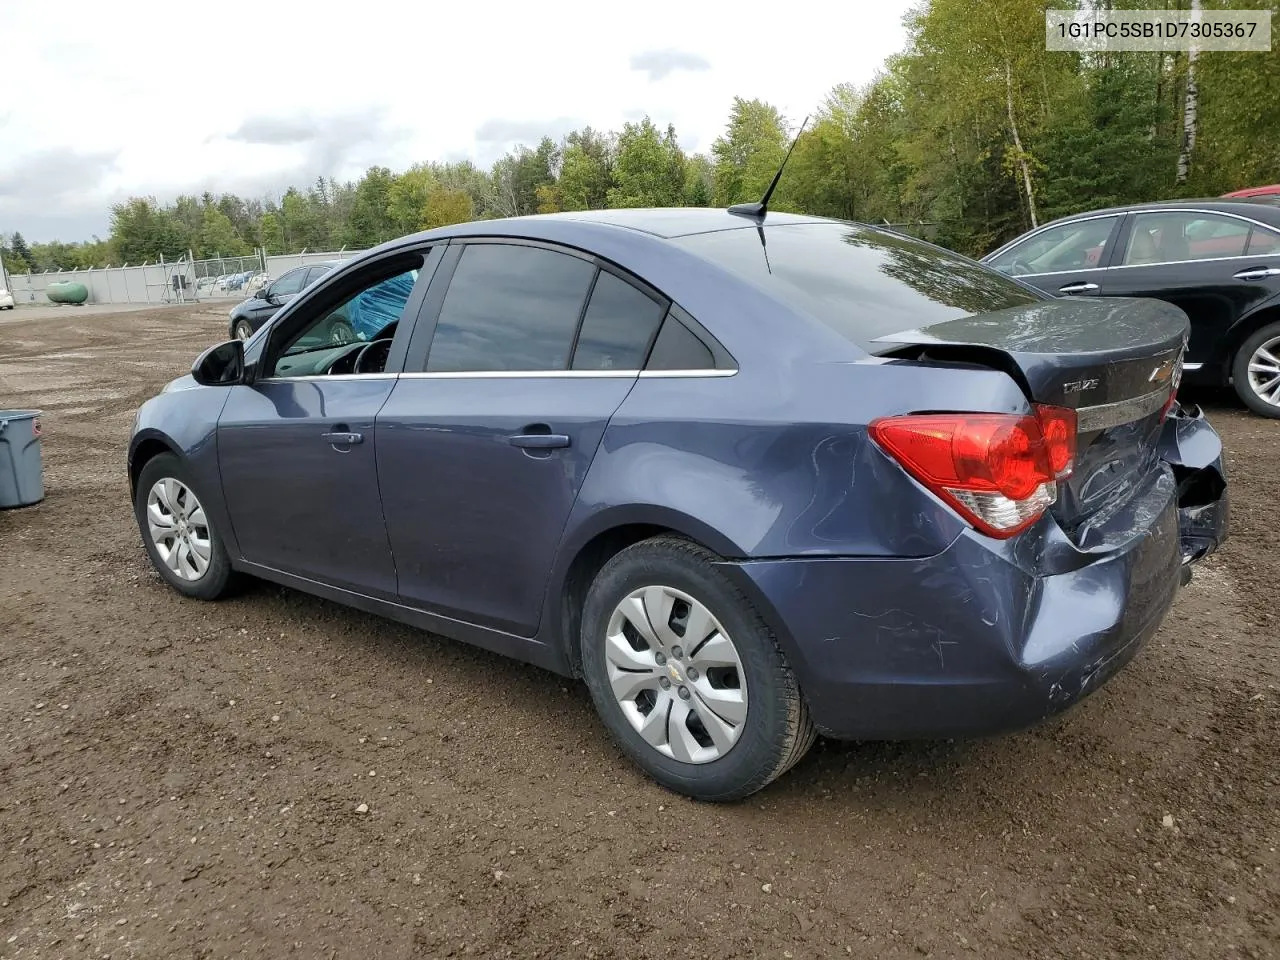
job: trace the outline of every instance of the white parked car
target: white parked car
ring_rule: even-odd
[[[1,286],[0,289],[0,309],[14,309],[15,302],[12,294]]]

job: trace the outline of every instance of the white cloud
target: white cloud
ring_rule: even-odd
[[[207,189],[259,195],[327,175],[350,180],[374,162],[400,170],[414,162],[468,157],[486,166],[517,142],[535,143],[542,133],[558,136],[575,125],[617,130],[627,118],[646,113],[659,124],[673,123],[684,144],[705,149],[722,130],[733,95],[766,98],[796,123],[838,82],[863,83],[905,41],[900,19],[912,0],[839,8],[823,0],[793,0],[775,28],[761,10],[737,7],[728,30],[722,5],[653,0],[642,8],[612,8],[584,0],[565,0],[531,17],[527,5],[498,0],[482,8],[376,0],[331,10],[298,0],[224,0],[215,7],[143,0],[117,6],[94,0],[62,0],[55,25],[40,5],[0,4],[7,93],[21,97],[0,104],[0,232],[21,231],[32,240],[77,239],[106,232],[110,203],[132,194],[173,195]]]

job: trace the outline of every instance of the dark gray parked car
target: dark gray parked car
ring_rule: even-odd
[[[317,281],[341,263],[335,260],[303,265],[288,271],[259,290],[255,294],[236,305],[230,312],[228,330],[231,337],[246,340],[303,290]],[[343,330],[339,329],[336,335],[348,343],[354,338],[350,336],[342,337]]]
[[[1088,212],[1049,223],[1014,240],[983,259],[995,269],[1034,285],[1050,296],[1138,296],[1160,298],[1181,308],[1190,318],[1189,350],[1184,366],[1188,381],[1218,385],[1231,383],[1242,401],[1258,414],[1280,419],[1280,206],[1240,200],[1195,200],[1145,204]]]

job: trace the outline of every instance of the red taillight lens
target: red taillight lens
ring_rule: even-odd
[[[872,438],[908,472],[985,534],[1007,538],[1032,524],[1057,497],[1056,482],[1071,475],[1076,447],[1076,420],[1074,410],[1037,405],[1035,416],[967,413],[914,415],[877,420],[869,427]]]
[[[1056,479],[1064,479],[1069,476],[1072,470],[1076,452],[1077,430],[1077,420],[1076,413],[1073,409],[1041,405],[1037,405],[1036,411],[1045,445],[1049,466]]]

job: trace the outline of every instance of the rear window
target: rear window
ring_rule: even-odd
[[[808,314],[866,349],[878,337],[962,317],[1033,303],[1041,297],[995,271],[914,239],[844,222],[778,225],[764,228],[765,247],[756,229],[738,229],[686,236],[675,241]]]

